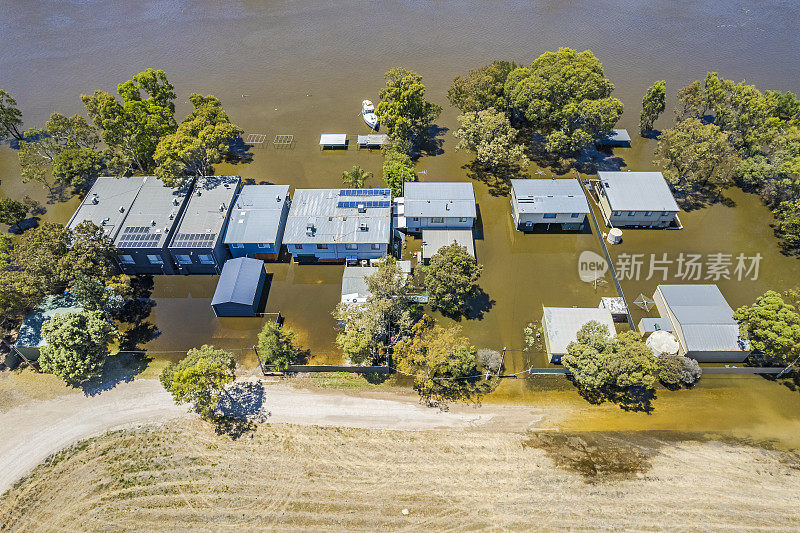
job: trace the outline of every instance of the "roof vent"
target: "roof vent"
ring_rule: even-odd
[[[448,210],[449,212],[449,204],[445,204],[445,210]]]
[[[172,203],[174,206],[178,206],[179,204],[179,202],[177,198],[173,199]]]
[[[105,225],[111,220],[109,219],[111,218],[107,217],[102,220],[101,225]]]
[[[362,231],[366,231],[368,230],[368,226],[366,222],[367,221],[363,221],[359,223],[359,229]]]
[[[125,208],[124,206],[120,206],[119,211],[120,213],[124,213],[125,212]]]
[[[366,212],[366,208],[365,204],[361,203],[360,202],[357,206],[357,209],[359,213],[364,213]]]
[[[315,231],[315,219],[312,218],[308,220],[306,227],[306,234],[309,236],[313,236],[313,235]]]
[[[170,213],[169,218],[171,220],[173,220],[175,217],[175,212],[173,209]]]
[[[91,200],[91,203],[95,205],[99,203],[99,198],[97,193],[93,193]]]
[[[220,212],[224,212],[226,208],[225,204],[223,202],[221,205],[220,203],[219,210]]]
[[[277,202],[281,202],[281,197],[280,195],[276,195],[276,200]]]
[[[156,226],[156,220],[151,220],[151,226]]]

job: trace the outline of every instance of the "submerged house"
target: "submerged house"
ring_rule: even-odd
[[[106,236],[112,241],[117,237],[134,201],[148,178],[136,176],[137,177],[98,177],[67,225],[69,229],[73,230],[82,222],[89,221],[102,228]]]
[[[389,189],[374,188],[370,189],[297,189],[294,194],[286,224],[283,240],[296,262],[350,262],[366,259],[375,259],[388,255],[391,238],[391,193]]]
[[[130,208],[121,230],[113,241],[117,249],[120,269],[126,274],[172,274],[176,272],[168,246],[187,201],[190,186],[179,188],[164,187],[163,182],[150,175],[145,180],[135,200]]]
[[[239,257],[225,262],[215,290],[211,305],[216,317],[257,317],[266,278],[266,269],[262,260],[244,257]]]
[[[27,314],[21,323],[17,337],[11,351],[6,355],[5,363],[9,368],[14,368],[24,360],[33,361],[38,360],[41,347],[47,344],[42,335],[42,327],[46,321],[59,314],[83,311],[74,296],[68,295],[47,296],[41,304]]]
[[[475,197],[472,183],[466,182],[409,182],[404,184],[404,196],[395,199],[397,218],[397,228],[408,233],[419,233],[427,229],[471,229],[474,225],[477,215]]]
[[[531,231],[538,225],[544,224],[549,228],[550,224],[558,224],[566,231],[583,230],[589,210],[588,202],[578,179],[513,179],[511,183],[511,199],[512,217],[517,229],[523,231]]]
[[[211,176],[198,178],[169,245],[169,251],[179,273],[190,274],[210,274],[219,273],[229,256],[228,250],[223,241],[229,214],[239,186],[240,176]]]
[[[668,227],[677,220],[678,206],[661,172],[621,171],[610,172],[600,171],[597,190],[599,205],[606,223],[610,227],[634,226],[660,228]]]
[[[232,257],[251,257],[263,260],[278,260],[290,204],[289,185],[247,185],[242,187],[233,207],[224,240],[230,251]]]
[[[742,362],[750,355],[749,341],[740,338],[739,325],[733,317],[733,311],[716,285],[712,284],[688,284],[684,285],[659,285],[652,297],[662,319],[668,319],[681,347],[679,353],[695,359],[700,362]]]
[[[575,340],[578,332],[587,322],[594,321],[606,326],[611,336],[615,335],[616,331],[611,312],[604,308],[579,308],[543,307],[542,326],[546,349],[550,362],[560,363],[561,359],[567,352],[568,345]]]

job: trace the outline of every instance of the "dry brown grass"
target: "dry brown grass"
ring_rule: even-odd
[[[216,435],[206,424],[191,420],[179,420],[162,427],[117,432],[84,442],[50,460],[0,499],[0,521],[7,529],[39,531],[152,530],[176,531],[293,529],[314,530],[431,530],[437,531],[563,529],[760,529],[797,531],[800,527],[800,474],[794,454],[728,443],[690,441],[664,442],[659,435],[541,437],[509,433],[437,431],[433,432],[404,432],[267,425],[235,441]],[[557,467],[553,460],[563,452],[570,456]]]

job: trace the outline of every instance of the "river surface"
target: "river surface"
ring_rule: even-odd
[[[457,111],[448,105],[445,94],[454,76],[501,57],[527,65],[542,52],[562,46],[594,50],[627,109],[619,125],[635,135],[642,94],[653,80],[666,79],[669,109],[655,126],[668,127],[676,89],[714,69],[725,77],[754,83],[761,89],[800,90],[799,6],[798,2],[686,1],[540,1],[256,2],[203,2],[159,1],[135,3],[79,0],[0,4],[0,86],[15,96],[23,110],[26,127],[39,126],[53,111],[70,114],[84,111],[77,95],[99,89],[114,91],[117,84],[148,67],[165,69],[178,94],[177,118],[186,115],[190,92],[212,93],[222,100],[233,121],[249,133],[266,134],[267,140],[250,165],[220,166],[217,172],[299,187],[338,187],[342,170],[358,164],[380,176],[381,156],[367,151],[321,152],[316,144],[322,132],[366,133],[359,111],[362,98],[376,99],[385,70],[402,65],[422,74],[429,99],[441,104],[442,154],[422,157],[416,166],[423,181],[465,181],[469,154],[454,151]],[[485,183],[474,183],[481,216],[475,252],[485,268],[481,283],[491,302],[482,319],[461,322],[476,347],[507,348],[505,364],[509,372],[546,364],[543,354],[522,351],[522,328],[529,322],[540,322],[542,306],[597,306],[600,296],[615,294],[611,283],[594,286],[578,280],[577,261],[582,250],[601,251],[595,234],[525,235],[513,229],[507,197],[492,195]],[[726,194],[736,207],[717,206],[679,215],[685,227],[682,231],[625,231],[624,242],[610,251],[617,262],[622,254],[666,254],[673,262],[681,252],[762,255],[757,280],[720,279],[718,284],[733,307],[748,303],[767,288],[786,289],[800,283],[800,261],[780,255],[770,228],[771,216],[755,197],[733,189]],[[162,333],[146,347],[164,358],[176,358],[189,347],[208,342],[237,351],[243,364],[254,365],[251,347],[262,321],[253,319],[215,319],[209,305],[217,278],[211,276],[157,277],[151,318]],[[316,362],[340,363],[331,311],[339,298],[342,266],[301,266],[285,263],[267,267],[273,275],[266,310],[282,312]],[[0,149],[0,194],[20,198],[27,194],[46,204],[45,219],[66,222],[78,203],[76,198],[50,203],[39,185],[20,183],[15,153],[5,146]],[[620,168],[650,171],[655,142],[634,136],[632,148],[614,149]],[[507,380],[495,397],[520,400],[542,389],[537,380]],[[640,280],[622,280],[629,302],[641,294],[651,296],[660,277],[646,278],[647,262]],[[795,419],[800,410],[797,394],[778,386],[768,394],[775,409],[792,402]],[[296,143],[289,149],[277,149],[268,142],[277,134],[294,134]],[[715,380],[738,390],[742,382],[763,386],[763,379]],[[551,172],[531,165],[532,177],[547,177]],[[635,321],[648,313],[632,306]]]

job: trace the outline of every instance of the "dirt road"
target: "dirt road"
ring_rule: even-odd
[[[176,405],[156,379],[138,379],[94,396],[86,396],[79,392],[45,400],[30,401],[4,413],[0,435],[0,494],[50,455],[78,441],[113,430],[143,424],[161,422],[188,414],[186,408]],[[495,418],[498,408],[462,408],[449,412],[423,407],[413,400],[364,398],[336,392],[316,392],[296,389],[277,383],[265,383],[263,398],[259,400],[260,420],[275,423],[397,430],[421,430],[485,425]],[[542,417],[532,414],[531,421],[538,421]]]

